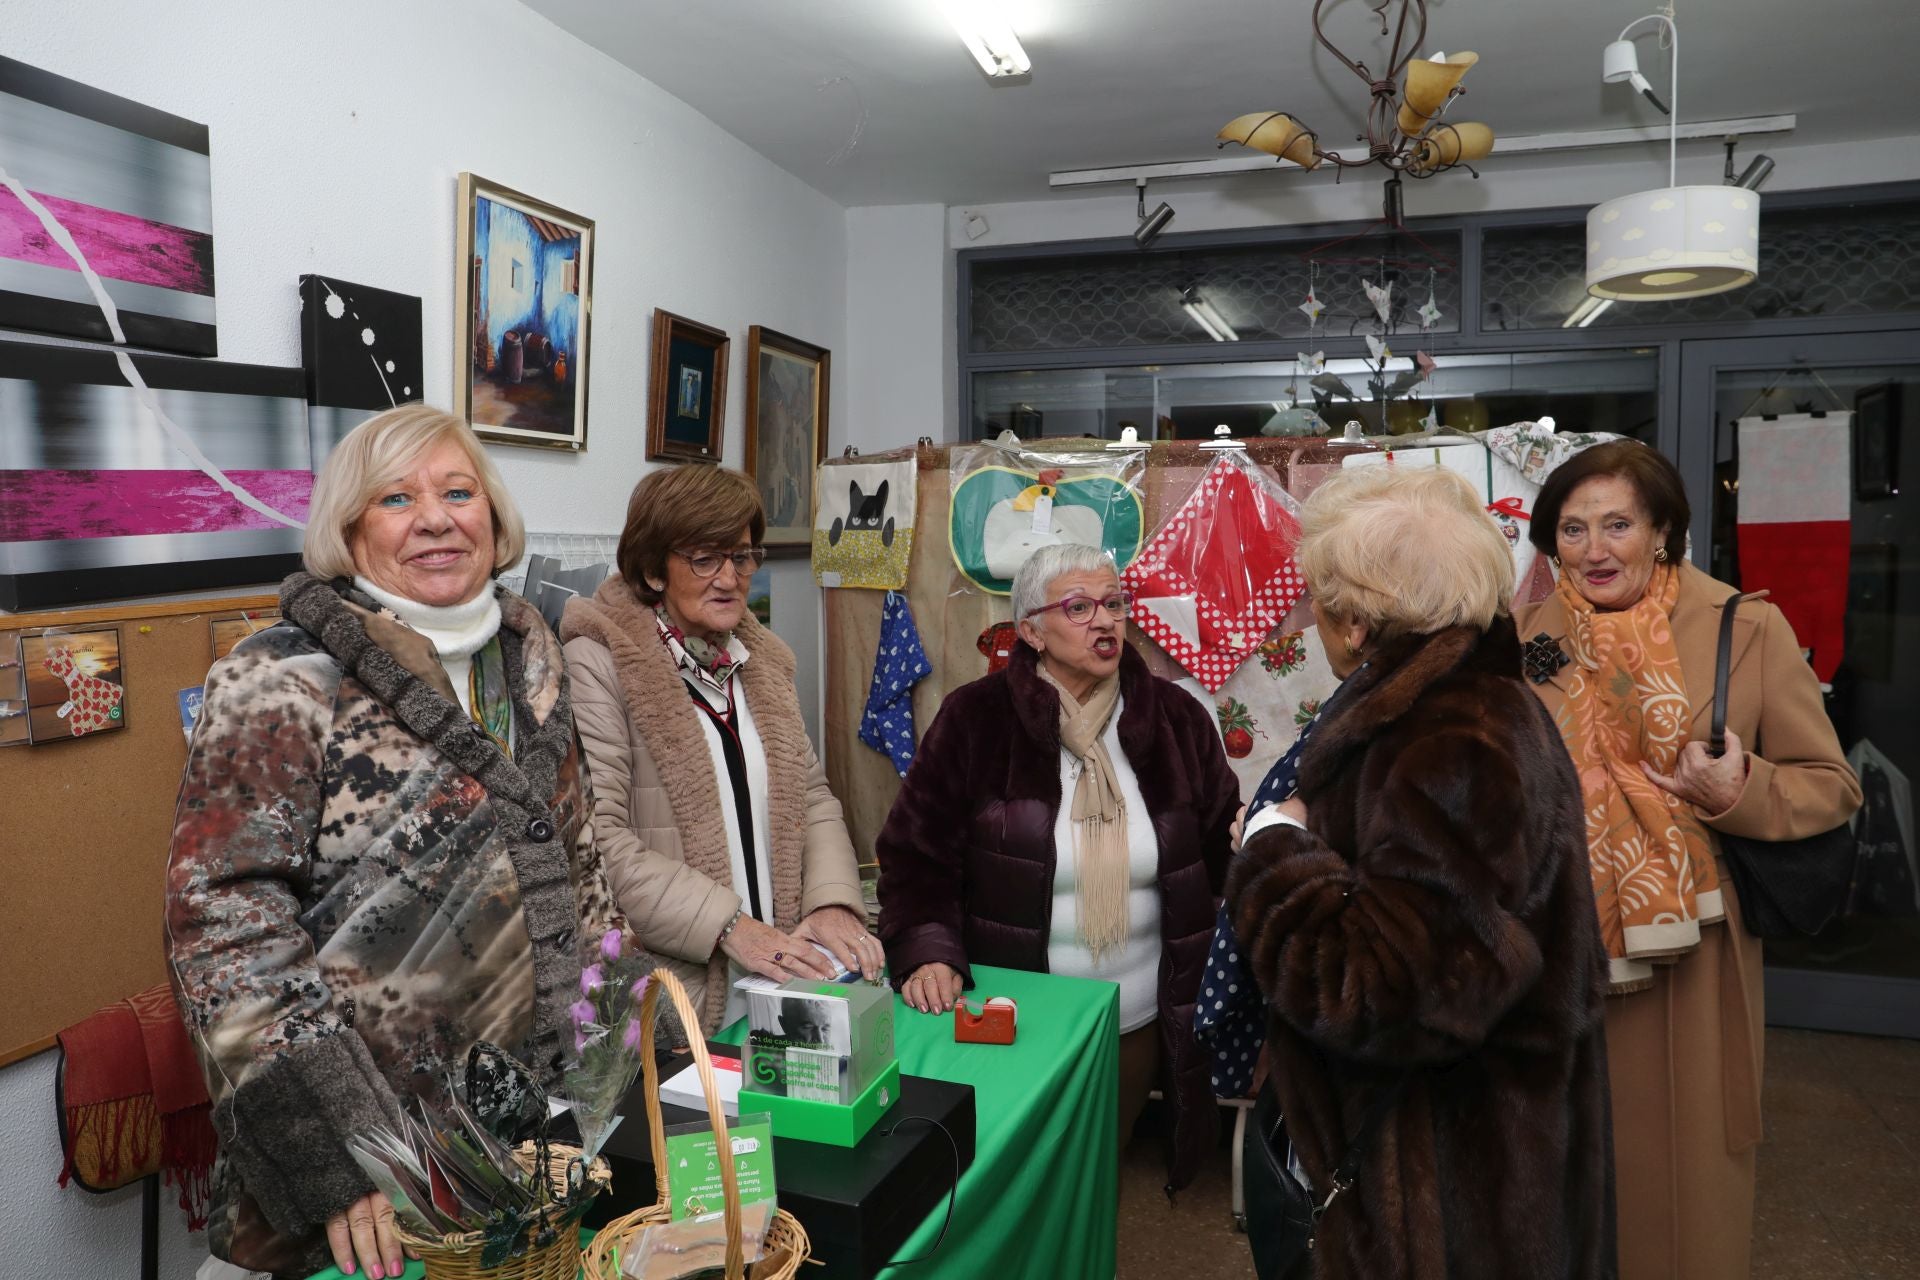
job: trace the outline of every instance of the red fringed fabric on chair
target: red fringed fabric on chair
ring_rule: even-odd
[[[108,1191],[160,1171],[180,1192],[179,1201],[191,1231],[205,1228],[216,1139],[200,1067],[170,988],[162,984],[105,1008],[59,1033],[61,1060],[56,1087],[64,1162],[59,1185],[75,1180],[88,1191]]]

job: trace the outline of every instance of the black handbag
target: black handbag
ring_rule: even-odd
[[[1816,935],[1844,911],[1857,854],[1857,841],[1849,821],[1823,833],[1799,839],[1768,841],[1720,833],[1721,854],[1725,857],[1747,929],[1762,940]],[[1723,756],[1735,610],[1741,602],[1764,597],[1765,592],[1732,595],[1725,603],[1719,635],[1709,753]]]
[[[1358,1131],[1334,1171],[1329,1193],[1316,1203],[1313,1193],[1291,1174],[1287,1166],[1290,1147],[1271,1080],[1260,1090],[1243,1138],[1242,1169],[1247,1231],[1258,1280],[1302,1280],[1312,1272],[1308,1258],[1320,1220],[1340,1197],[1352,1188],[1363,1154],[1379,1124],[1405,1091],[1407,1076],[1370,1105]]]

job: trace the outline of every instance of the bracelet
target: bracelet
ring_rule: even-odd
[[[733,914],[717,935],[715,942],[716,949],[723,944],[731,935],[744,915],[744,908],[738,908]]]

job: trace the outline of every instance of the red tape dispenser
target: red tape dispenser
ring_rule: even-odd
[[[1011,1045],[1015,1039],[1017,1028],[1017,1002],[1010,997],[996,996],[988,999],[977,1008],[970,1002],[963,1000],[956,1003],[954,1010],[954,1038],[957,1043],[970,1043]]]

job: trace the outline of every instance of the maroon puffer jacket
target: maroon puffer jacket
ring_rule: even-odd
[[[948,694],[917,755],[875,847],[880,865],[881,936],[896,984],[924,963],[945,961],[971,981],[970,962],[1045,972],[1056,856],[1053,837],[1061,796],[1058,693],[1040,677],[1034,652],[1017,645],[1009,667]],[[1216,1120],[1206,1058],[1193,1039],[1192,1018],[1229,854],[1229,828],[1239,803],[1238,785],[1208,710],[1187,692],[1152,674],[1129,645],[1122,654],[1119,741],[1140,785],[1159,844],[1163,947],[1159,973],[1159,1032],[1167,1073],[1160,1082],[1174,1118],[1169,1155],[1170,1188],[1185,1186],[1214,1140]]]

